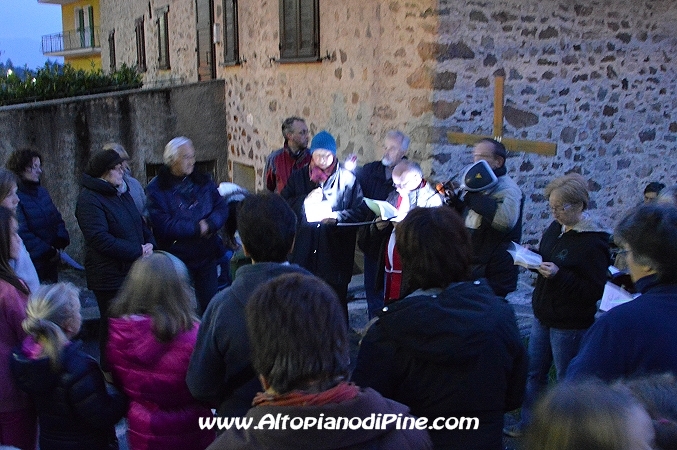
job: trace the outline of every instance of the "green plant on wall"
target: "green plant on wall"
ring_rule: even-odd
[[[47,62],[44,67],[40,68],[35,72],[26,70],[21,77],[11,70],[0,71],[0,106],[84,95],[138,88],[142,86],[142,77],[135,68],[123,64],[117,71],[105,75],[101,69],[87,71],[80,69],[75,69],[68,64],[61,66],[56,63]]]

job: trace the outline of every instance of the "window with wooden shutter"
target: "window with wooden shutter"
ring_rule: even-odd
[[[145,72],[147,69],[146,60],[145,41],[144,18],[143,17],[136,19],[135,24],[136,49],[137,51],[137,69],[141,72]]]
[[[111,73],[116,71],[116,60],[115,37],[115,30],[111,30],[108,35],[109,55],[109,65]]]
[[[280,0],[280,60],[284,62],[307,61],[314,61],[319,60],[319,0]]]
[[[169,50],[169,41],[168,18],[168,5],[156,12],[157,16],[158,38],[158,65],[159,69],[164,70],[170,69]]]
[[[239,55],[239,44],[238,21],[238,5],[237,0],[223,0],[224,22],[223,30],[224,34],[224,41],[223,45],[224,49],[224,64],[237,64],[240,62]]]

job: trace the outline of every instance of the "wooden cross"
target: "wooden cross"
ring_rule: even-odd
[[[521,140],[503,137],[503,116],[504,94],[504,76],[496,76],[495,81],[493,127],[493,136],[476,135],[467,133],[451,132],[447,132],[448,141],[452,144],[473,145],[485,138],[493,138],[503,143],[507,150],[514,151],[528,152],[551,156],[555,156],[557,147],[556,143],[536,141]]]

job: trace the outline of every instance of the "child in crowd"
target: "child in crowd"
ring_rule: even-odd
[[[28,289],[10,266],[10,259],[15,259],[19,256],[21,240],[18,234],[18,223],[12,211],[0,206],[0,445],[9,445],[27,449],[35,449],[37,434],[37,421],[34,409],[29,397],[19,389],[10,375],[9,361],[12,349],[27,336],[22,328],[22,322],[26,316]]]
[[[12,373],[19,387],[30,394],[36,406],[40,425],[40,450],[105,450],[118,449],[114,426],[123,416],[126,408],[126,399],[111,386],[107,386],[97,361],[83,351],[81,342],[70,342],[79,331],[82,323],[78,289],[69,282],[42,286],[30,297],[23,326],[28,336],[20,347],[15,350],[11,362]]]
[[[215,432],[199,429],[199,417],[211,416],[210,409],[198,403],[191,395],[185,382],[189,359],[195,345],[199,323],[195,315],[195,297],[190,287],[188,272],[184,264],[177,258],[167,252],[157,252],[135,262],[110,310],[108,353],[109,361],[114,381],[130,397],[130,407],[127,415],[129,428],[128,439],[131,449],[186,450],[203,450],[215,439]]]

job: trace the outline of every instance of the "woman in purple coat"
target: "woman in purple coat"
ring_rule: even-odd
[[[189,391],[185,381],[188,363],[196,341],[198,322],[193,312],[195,300],[189,285],[187,269],[179,259],[168,253],[157,252],[134,263],[120,293],[110,309],[108,353],[109,363],[115,384],[129,397],[130,405],[127,415],[128,423],[128,439],[131,449],[186,450],[203,450],[216,438],[213,431],[199,429],[199,418],[211,416],[211,410],[195,401]]]

